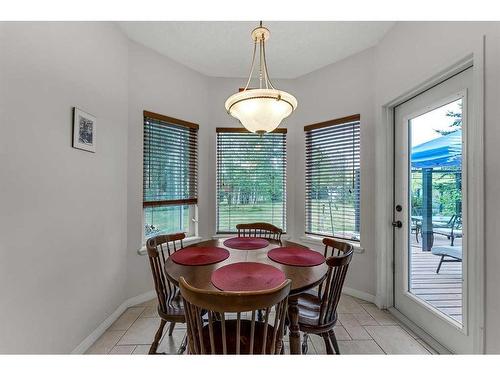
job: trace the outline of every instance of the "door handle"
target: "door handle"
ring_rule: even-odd
[[[402,228],[403,225],[401,221],[397,220],[399,221],[394,221],[392,222],[392,226],[396,228]]]

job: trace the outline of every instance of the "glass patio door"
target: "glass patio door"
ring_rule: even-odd
[[[395,144],[394,225],[395,229],[394,270],[394,307],[449,350],[456,353],[470,353],[472,349],[472,337],[468,334],[467,319],[468,308],[467,287],[467,168],[466,155],[467,119],[471,116],[469,103],[471,96],[472,69],[469,68],[395,108]]]

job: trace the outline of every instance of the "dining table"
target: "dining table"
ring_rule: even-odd
[[[184,265],[176,263],[169,257],[165,263],[165,272],[167,276],[174,284],[178,285],[180,276],[184,277],[187,282],[196,288],[208,290],[219,290],[212,284],[211,277],[213,272],[219,268],[231,264],[241,262],[256,262],[274,266],[284,272],[286,278],[291,280],[291,289],[288,300],[289,335],[290,349],[290,354],[301,354],[298,299],[299,294],[318,286],[326,276],[328,268],[324,262],[322,264],[314,266],[292,266],[278,263],[270,259],[267,254],[271,249],[279,247],[293,247],[308,248],[304,246],[290,241],[282,240],[281,242],[274,240],[269,240],[269,245],[261,249],[249,250],[234,249],[223,245],[226,238],[203,241],[188,247],[221,247],[229,250],[229,257],[223,261],[214,264],[204,265]]]

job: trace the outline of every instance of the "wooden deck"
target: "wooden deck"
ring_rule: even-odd
[[[441,257],[432,254],[431,252],[423,252],[419,244],[417,244],[413,237],[412,250],[411,275],[410,289],[412,293],[452,318],[461,323],[462,321],[462,263],[457,262],[449,263],[443,263],[439,274],[435,274]],[[434,246],[449,245],[450,241],[444,237],[436,236]],[[461,246],[461,241],[457,241],[456,245]]]

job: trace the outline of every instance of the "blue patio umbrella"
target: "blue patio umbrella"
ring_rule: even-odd
[[[462,159],[462,130],[455,131],[411,148],[411,164],[412,168],[422,168],[422,193],[423,197],[422,206],[422,239],[422,249],[425,251],[431,251],[433,239],[432,220],[432,172],[433,168],[446,167],[461,167]]]
[[[413,168],[425,168],[448,167],[460,167],[462,159],[462,130],[458,130],[454,132],[440,137],[416,146],[411,149],[411,164]]]

